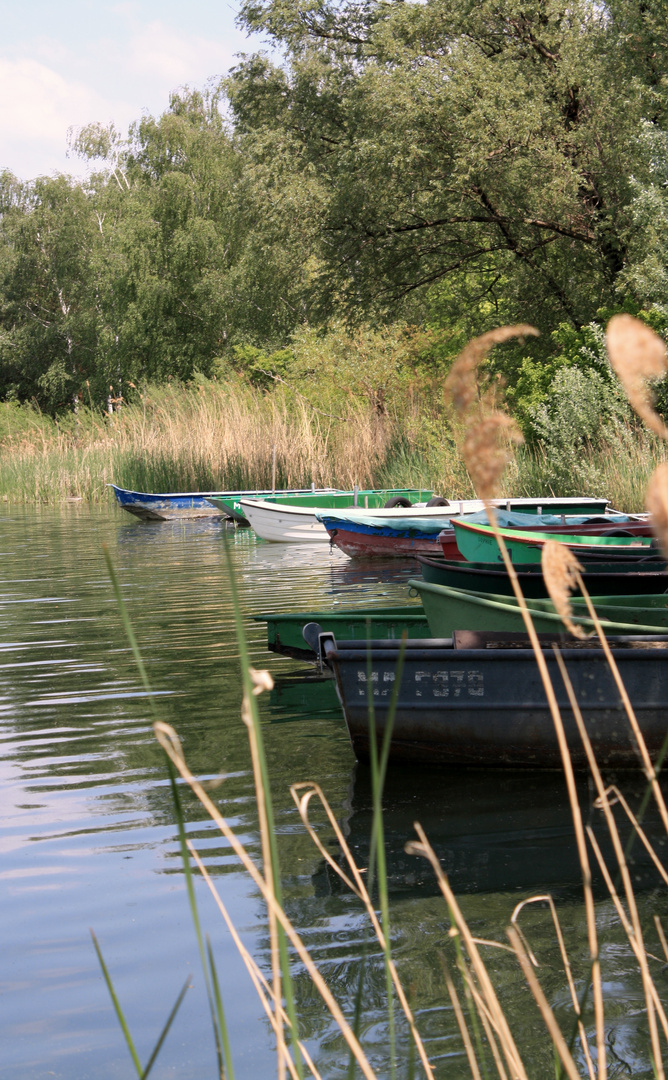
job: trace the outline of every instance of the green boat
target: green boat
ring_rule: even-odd
[[[586,564],[584,582],[591,594],[609,594],[617,597],[627,594],[660,594],[668,589],[668,575],[665,562],[647,564],[647,568],[640,569],[637,563],[614,562],[609,564],[602,561]],[[513,595],[512,584],[503,565],[486,563],[454,562],[435,556],[417,556],[424,581],[465,590],[499,594],[507,596]],[[548,594],[545,585],[540,564],[514,565],[524,595],[528,598],[547,598]]]
[[[368,508],[381,508],[390,500],[403,499],[409,503],[424,502],[432,497],[433,491],[429,489],[357,489],[348,491],[342,490],[335,490],[297,494],[272,494],[242,495],[246,500],[255,498],[278,505],[301,507],[316,507],[326,509],[339,509],[351,507]],[[208,501],[223,513],[237,521],[247,523],[238,496],[232,494],[212,497]]]
[[[376,605],[372,607],[297,613],[277,613],[257,615],[253,617],[255,621],[267,623],[267,646],[270,651],[300,659],[314,659],[314,652],[307,646],[302,634],[303,627],[310,622],[317,622],[325,632],[333,632],[339,640],[400,639],[405,629],[411,639],[430,637],[429,628],[423,607],[415,602],[397,606]]]
[[[448,638],[457,630],[525,632],[523,618],[516,600],[504,596],[460,590],[412,579],[407,583],[418,592],[422,601],[432,636],[439,638]],[[657,634],[668,629],[668,597],[654,597],[655,605],[647,605],[648,597],[636,597],[628,599],[642,600],[646,606],[622,605],[615,596],[591,597],[606,633],[618,635],[631,634]],[[564,624],[549,600],[531,599],[529,610],[537,633],[565,633]],[[593,620],[581,613],[585,606],[584,600],[580,598],[573,601],[573,621],[589,632],[594,630]]]
[[[580,551],[585,559],[589,553],[598,559],[605,556],[622,557],[653,556],[656,551],[655,541],[650,537],[615,535],[571,535],[531,532],[502,528],[498,530],[503,538],[513,563],[531,564],[541,562],[542,548],[547,541],[555,541]],[[474,523],[454,518],[453,522],[458,549],[466,561],[494,563],[502,562],[502,555],[493,531],[490,525]]]

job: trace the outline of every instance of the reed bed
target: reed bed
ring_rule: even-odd
[[[579,450],[570,470],[555,462],[540,444],[532,448],[520,447],[504,478],[504,488],[511,488],[513,494],[532,496],[551,494],[562,496],[593,495],[607,498],[614,507],[629,514],[644,511],[644,494],[651,477],[657,467],[668,460],[668,447],[656,436],[639,425],[628,425],[611,432],[600,446],[586,445]]]
[[[110,417],[80,405],[78,412],[55,420],[28,406],[0,403],[0,499],[11,502],[56,504],[74,500],[97,504],[107,499],[107,483],[143,491],[215,490],[271,487],[273,448],[276,452],[276,483],[278,487],[335,486],[428,487],[449,498],[472,498],[475,488],[454,439],[452,427],[438,394],[409,394],[382,415],[366,401],[348,398],[328,411],[313,407],[304,397],[279,384],[268,393],[239,380],[150,387]],[[556,460],[539,445],[519,448],[499,487],[500,495],[580,494],[605,495],[621,510],[642,510],[642,494],[656,465],[668,459],[665,443],[643,427],[619,426],[600,447],[583,447],[571,463]]]
[[[364,403],[352,402],[341,415],[322,413],[281,386],[268,394],[243,383],[206,383],[150,388],[135,402],[106,417],[80,406],[78,413],[58,422],[30,408],[4,403],[0,406],[0,496],[7,501],[55,503],[74,498],[96,503],[105,498],[105,485],[111,482],[140,491],[209,490],[271,487],[273,454],[276,458],[277,487],[340,486],[402,486],[409,481],[431,486],[449,465],[442,452],[429,459],[410,432],[418,416],[401,419],[381,415]],[[469,486],[462,467],[458,483]]]

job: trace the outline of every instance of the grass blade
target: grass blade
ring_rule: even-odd
[[[189,974],[186,979],[160,1035],[152,1053],[145,1067],[142,1075],[144,1080],[148,1077],[159,1052],[180,1007],[182,1003],[190,983],[191,975]]]
[[[111,977],[106,965],[98,942],[95,934],[92,929],[90,931],[94,946],[113,1005],[139,1078],[143,1080],[144,1074],[126,1021],[112,982]]]
[[[206,940],[212,986],[221,1040],[226,1072],[228,1080],[234,1080],[234,1071],[227,1027],[214,957],[208,934]]]
[[[190,908],[199,948],[214,1032],[218,1064],[219,1075],[224,1076],[221,1040],[208,973],[208,968],[198,913],[187,845],[184,820],[176,780],[176,776],[171,763],[167,757],[167,765],[171,788],[185,878]],[[108,549],[103,544],[103,553],[123,624],[154,717],[159,720],[158,712],[146,670]]]
[[[195,894],[194,884],[187,843],[184,818],[174,770],[171,761],[167,758],[167,763],[175,815],[176,820],[189,904],[202,964],[215,1041],[219,1075],[225,1077],[221,1033],[219,1029],[212,988]]]
[[[155,717],[159,718],[153,694],[127,609],[122,594],[118,580],[107,546],[103,543],[102,548],[113,590],[123,624],[142,682],[147,693],[150,707]]]
[[[251,667],[236,580],[228,539],[224,534],[224,549],[233,610],[237,642],[239,649],[243,690],[248,706],[249,721],[252,727],[255,754],[256,754],[262,791],[263,811],[267,827],[266,841],[270,857],[272,887],[275,898],[279,906],[283,906],[281,876],[272,799],[262,728],[260,721],[254,685],[251,675]],[[287,943],[284,931],[279,924],[277,928],[279,954],[283,988],[287,1013],[290,1021],[291,1041],[298,1078],[303,1079],[303,1065],[299,1045],[299,1029]]]

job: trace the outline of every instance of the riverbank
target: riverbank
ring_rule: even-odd
[[[367,402],[344,397],[329,410],[316,408],[291,389],[279,386],[269,393],[240,381],[203,381],[149,388],[111,416],[80,406],[77,413],[55,420],[26,405],[0,404],[0,497],[4,502],[55,505],[72,500],[95,504],[108,500],[107,484],[114,482],[126,488],[150,491],[231,489],[271,486],[273,449],[276,453],[276,483],[278,487],[328,486],[429,487],[449,498],[473,497],[473,489],[451,437],[444,408],[434,395],[411,393],[384,414]],[[658,462],[667,459],[666,451],[646,432],[628,425],[619,427],[599,446],[568,448],[556,454],[540,445],[520,448],[506,473],[504,493],[515,495],[576,494],[606,495],[619,510],[641,511],[647,480]]]

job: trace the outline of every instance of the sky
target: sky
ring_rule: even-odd
[[[258,38],[248,39],[235,25],[238,2],[227,0],[131,0],[113,3],[108,0],[0,0],[0,170],[7,168],[24,181],[60,170],[83,175],[86,164],[66,156],[68,128],[92,122],[113,123],[122,132],[144,113],[159,114],[168,106],[169,92],[183,85],[202,88],[209,80],[226,72],[239,52],[252,52],[263,46]]]

